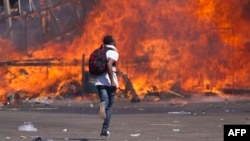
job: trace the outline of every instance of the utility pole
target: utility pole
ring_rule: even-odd
[[[12,21],[11,12],[9,0],[4,0],[4,3],[5,15],[8,16],[8,23],[7,21],[9,29],[12,27]]]

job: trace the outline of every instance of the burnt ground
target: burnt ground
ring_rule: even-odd
[[[190,102],[183,104],[163,101],[153,102],[147,102],[143,101],[138,103],[132,103],[127,100],[116,100],[114,107],[110,131],[111,131],[111,137],[107,140],[112,141],[185,141],[223,141],[223,126],[226,124],[250,124],[250,101],[230,101],[218,101],[214,102],[210,101],[196,102]],[[66,100],[62,101],[58,100],[49,105],[41,103],[26,103],[15,106],[7,105],[1,105],[0,110],[0,119],[1,123],[0,130],[0,141],[31,141],[39,137],[44,141],[63,141],[67,140],[72,141],[98,141],[103,139],[99,137],[99,134],[102,122],[98,114],[98,101],[84,101],[78,102],[70,100]],[[19,131],[18,128],[25,122],[31,122],[38,131]]]

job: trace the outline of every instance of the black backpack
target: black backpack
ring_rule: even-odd
[[[96,49],[90,54],[89,61],[89,72],[91,75],[95,75],[97,76],[102,74],[106,72],[107,72],[107,61],[106,52],[109,50],[114,50],[114,49],[106,47],[107,46],[103,45],[101,47]]]

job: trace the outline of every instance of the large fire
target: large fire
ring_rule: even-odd
[[[32,51],[32,58],[63,58],[67,60],[77,59],[81,60],[82,54],[86,54],[86,59],[92,50],[101,44],[102,38],[105,34],[111,34],[117,39],[117,45],[120,55],[120,61],[118,65],[119,70],[127,75],[132,82],[138,95],[142,97],[149,91],[153,91],[153,87],[160,91],[168,90],[176,87],[183,91],[197,91],[202,92],[206,91],[217,92],[225,88],[246,89],[250,88],[250,65],[249,61],[250,45],[250,0],[174,0],[109,0],[108,2],[104,0],[100,0],[89,14],[80,37],[76,37],[72,43],[65,42],[61,43],[48,43],[40,50]],[[26,90],[30,92],[29,97],[36,96],[40,96],[51,87],[54,85],[60,85],[62,81],[77,80],[81,84],[81,67],[67,67],[53,67],[49,68],[27,67],[1,67],[0,100],[4,100],[7,93],[20,90]],[[11,59],[30,59],[21,54],[13,51],[10,43],[0,39],[1,47],[0,53],[2,60]],[[21,70],[25,70],[27,74],[15,76],[14,74],[20,74]],[[7,51],[9,55],[5,55]]]

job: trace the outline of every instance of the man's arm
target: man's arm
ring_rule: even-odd
[[[108,75],[110,79],[111,85],[111,87],[116,87],[116,85],[113,78],[113,69],[112,71],[113,63],[116,61],[110,58],[108,58],[107,65],[108,71]]]

